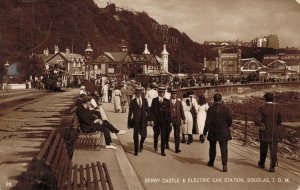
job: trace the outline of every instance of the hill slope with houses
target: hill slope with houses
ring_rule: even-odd
[[[63,49],[69,48],[74,53],[84,54],[85,49],[88,41],[90,41],[96,56],[105,51],[118,51],[121,40],[127,41],[129,53],[141,53],[144,48],[144,44],[148,44],[148,48],[152,54],[160,55],[164,43],[167,43],[167,47],[169,54],[169,71],[174,72],[178,72],[181,65],[181,72],[200,72],[203,66],[202,62],[204,57],[212,57],[216,55],[215,46],[210,46],[202,45],[191,40],[186,34],[181,32],[174,28],[163,25],[154,20],[145,12],[135,12],[116,7],[114,4],[109,4],[104,8],[100,8],[91,0],[0,0],[0,74],[3,74],[3,65],[7,59],[11,63],[19,62],[18,72],[27,77],[29,73],[36,72],[42,69],[35,65],[32,70],[28,65],[29,61],[29,55],[34,52],[41,53],[48,47],[50,52],[54,51],[54,46],[56,45]],[[270,49],[257,49],[242,47],[242,57],[254,57],[261,61],[264,54],[270,54],[277,53],[278,50]],[[229,47],[228,51],[236,50],[238,47]]]

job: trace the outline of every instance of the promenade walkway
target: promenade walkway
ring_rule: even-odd
[[[257,162],[259,158],[259,150],[248,147],[243,147],[241,142],[233,140],[229,142],[229,154],[228,173],[221,172],[221,162],[219,149],[217,149],[217,157],[215,167],[211,168],[206,165],[208,158],[208,150],[209,146],[207,140],[203,145],[196,140],[191,145],[181,144],[182,153],[178,154],[174,154],[174,149],[173,132],[171,138],[170,150],[166,150],[167,157],[160,156],[160,152],[153,151],[153,132],[151,127],[148,127],[148,133],[143,152],[137,156],[133,156],[133,142],[132,129],[126,135],[118,136],[120,143],[127,156],[129,161],[137,175],[144,189],[151,190],[151,189],[160,190],[170,189],[174,190],[189,189],[243,189],[247,190],[252,189],[260,189],[264,190],[271,189],[294,189],[300,188],[300,166],[298,162],[281,159],[275,173],[269,173],[268,168],[269,162],[266,163],[267,169],[261,169],[257,167]],[[127,114],[119,113],[114,113],[113,108],[113,104],[104,102],[103,106],[110,120],[117,128],[124,129],[127,127]],[[195,134],[194,139],[197,139]]]

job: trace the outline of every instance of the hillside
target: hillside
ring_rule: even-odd
[[[118,51],[120,43],[122,39],[128,42],[129,53],[141,53],[144,48],[144,44],[147,43],[151,53],[160,55],[165,38],[169,39],[167,49],[170,54],[170,72],[177,72],[180,64],[183,72],[197,72],[200,68],[199,62],[202,62],[204,56],[210,56],[214,55],[208,50],[212,47],[203,46],[192,41],[186,34],[181,32],[174,28],[168,28],[168,30],[158,23],[144,12],[133,12],[117,8],[113,3],[104,8],[98,8],[96,4],[91,0],[0,0],[0,75],[3,71],[3,65],[5,61],[22,63],[18,70],[27,77],[29,71],[28,60],[31,52],[35,52],[42,53],[44,48],[49,48],[51,54],[54,50],[54,45],[58,45],[63,52],[67,47],[77,53],[83,53],[89,40],[95,52],[94,55],[98,55],[103,51]],[[248,50],[242,54],[248,55]],[[262,57],[260,51],[258,56]]]

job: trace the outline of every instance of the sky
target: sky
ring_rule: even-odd
[[[109,2],[117,4],[116,6],[136,11],[145,11],[151,17],[161,24],[165,24],[187,34],[192,40],[201,43],[212,40],[236,40],[251,41],[253,38],[266,36],[270,34],[277,34],[279,38],[279,47],[300,47],[300,0],[110,0]],[[101,8],[107,6],[107,0],[94,0]]]

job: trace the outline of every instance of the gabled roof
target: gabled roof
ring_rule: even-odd
[[[151,63],[152,59],[154,58],[158,64],[159,63],[162,62],[161,58],[152,54],[128,54],[128,52],[105,52],[99,56],[95,59],[95,62],[101,62],[98,58],[102,56],[105,56],[109,58],[114,62],[117,63],[121,62],[125,60],[126,56],[130,56],[130,59],[131,57],[133,63]]]
[[[126,52],[104,52],[105,56],[106,55],[114,61],[116,62],[120,62],[120,61],[124,60],[124,59],[128,53]]]
[[[241,62],[241,71],[243,72],[247,71],[248,72],[255,72],[261,69],[262,68],[266,67],[262,65],[259,61],[254,58],[250,58],[248,59],[242,59]]]
[[[288,64],[284,61],[280,60],[276,60],[272,62],[267,65],[267,67],[271,67],[272,65],[279,64],[286,66]]]
[[[82,55],[73,53],[59,52],[58,53],[64,57],[68,62],[74,62],[72,61],[78,62],[82,62],[84,61],[84,57]]]
[[[46,62],[55,54],[47,54],[49,55],[43,54],[38,54],[38,56],[43,60],[41,61]]]
[[[56,56],[59,55],[68,62],[74,62],[72,61],[79,62],[84,62],[84,57],[82,55],[78,54],[62,52],[59,52],[55,54],[47,54],[49,55],[43,54],[39,54],[39,57],[44,61],[42,62],[47,62]]]

